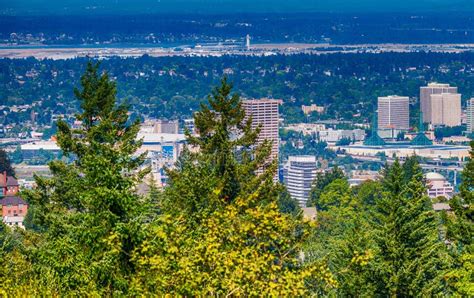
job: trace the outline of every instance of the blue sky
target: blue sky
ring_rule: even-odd
[[[474,0],[0,0],[0,12],[5,13],[20,14],[25,13],[58,14],[78,13],[92,11],[104,13],[169,12],[197,12],[201,13],[210,12],[218,13],[227,12],[299,12],[303,11],[340,12],[396,11],[400,12],[412,12],[446,10],[451,11],[474,11]]]

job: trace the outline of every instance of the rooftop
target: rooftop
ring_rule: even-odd
[[[185,141],[186,138],[184,134],[180,134],[160,133],[139,133],[137,136],[138,140],[139,139],[143,138],[143,143],[145,144],[166,143],[180,142]]]
[[[28,203],[24,201],[24,200],[19,197],[15,196],[8,196],[0,200],[0,204],[3,206],[12,205],[20,205],[18,204],[28,205]]]
[[[438,173],[434,172],[430,172],[426,174],[425,177],[428,180],[441,180],[445,181],[447,179],[444,176]]]
[[[0,174],[0,187],[11,186],[17,186],[19,185],[17,180],[13,177],[11,176],[7,176],[6,182],[6,186],[5,183],[5,174]]]

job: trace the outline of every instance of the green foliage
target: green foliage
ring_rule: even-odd
[[[16,164],[23,162],[23,156],[20,145],[18,145],[14,152],[11,153],[10,157],[12,162]]]
[[[352,140],[349,138],[342,138],[341,140],[337,141],[335,145],[338,146],[346,146],[351,144]]]
[[[325,187],[335,180],[338,179],[345,179],[345,175],[341,169],[335,166],[333,169],[327,172],[318,172],[313,186],[310,193],[310,199],[308,202],[308,206],[315,206],[319,209],[323,209],[319,201]]]
[[[137,171],[144,159],[144,155],[134,156],[135,151],[141,146],[141,142],[136,140],[139,123],[127,124],[127,110],[123,105],[116,106],[115,93],[115,84],[109,80],[107,74],[98,75],[98,65],[89,64],[86,72],[82,79],[82,91],[76,90],[76,94],[81,101],[85,111],[77,117],[85,122],[81,129],[72,129],[62,120],[58,122],[58,143],[65,155],[74,157],[74,162],[70,164],[57,160],[50,163],[51,178],[36,177],[36,189],[25,192],[24,196],[30,204],[32,212],[27,221],[28,227],[34,227],[36,231],[31,231],[29,237],[36,240],[34,245],[25,252],[28,258],[33,260],[31,272],[27,273],[28,279],[37,279],[54,293],[82,295],[86,293],[107,294],[122,294],[127,293],[129,277],[134,271],[134,266],[130,260],[130,256],[141,238],[140,225],[140,215],[147,207],[146,201],[134,193],[134,186],[143,179],[145,171]]]
[[[11,165],[11,161],[7,154],[5,150],[1,149],[0,150],[0,172],[2,175],[5,171],[9,176],[15,176],[15,173]]]
[[[332,288],[335,284],[332,276],[322,263],[315,262],[303,264],[299,258],[299,252],[309,233],[310,224],[302,220],[298,215],[281,213],[281,208],[293,213],[295,208],[280,198],[285,195],[279,184],[274,184],[275,162],[270,162],[270,143],[256,144],[258,131],[251,130],[250,121],[244,121],[245,116],[238,95],[230,95],[231,87],[224,78],[220,87],[215,89],[209,99],[210,108],[204,105],[195,117],[198,136],[187,135],[189,145],[200,148],[198,153],[185,152],[175,170],[169,171],[170,181],[163,195],[163,215],[149,226],[143,243],[133,256],[138,272],[133,281],[133,288],[137,293],[150,294],[172,293],[185,296],[198,295],[222,296],[231,294],[248,296],[259,295],[293,296],[310,294],[307,282],[320,289]]]
[[[451,287],[452,292],[460,296],[473,296],[474,294],[474,206],[474,141],[471,141],[470,159],[463,170],[462,177],[462,183],[460,187],[460,194],[449,201],[452,212],[445,214],[446,229],[446,238],[451,242],[452,248],[452,253],[455,259],[455,267],[449,273],[446,278]]]
[[[382,181],[369,181],[351,191],[344,180],[336,179],[324,188],[319,197],[318,228],[314,230],[310,240],[306,245],[305,252],[310,260],[323,258],[328,260],[329,267],[335,276],[339,287],[330,293],[339,296],[394,296],[407,297],[420,295],[425,296],[441,295],[449,289],[444,280],[452,262],[441,236],[439,218],[434,212],[426,192],[421,170],[414,157],[402,165],[397,161],[384,169]],[[469,267],[464,261],[464,271]],[[459,272],[452,275],[457,276],[463,273]]]
[[[464,126],[457,126],[453,127],[450,127],[436,128],[434,133],[436,139],[441,140],[445,137],[457,136],[461,136],[466,129],[466,127]]]
[[[439,236],[439,222],[432,208],[424,186],[422,173],[418,164],[414,164],[411,177],[409,183],[404,183],[405,173],[397,160],[392,167],[385,170],[385,175],[382,183],[385,191],[382,199],[376,202],[376,214],[374,222],[375,240],[380,250],[379,260],[380,266],[379,272],[382,283],[382,287],[378,290],[388,295],[403,296],[411,296],[421,293],[425,295],[434,295],[443,291],[442,277],[449,264],[449,259],[446,248]]]
[[[278,199],[277,204],[280,211],[280,212],[288,214],[298,215],[301,213],[301,209],[296,200],[292,198],[285,186],[280,186],[281,189],[278,195]]]
[[[297,155],[312,155],[329,160],[335,159],[336,155],[334,151],[327,148],[327,142],[322,142],[317,140],[316,136],[312,135],[303,135],[299,133],[293,131],[289,131],[282,129],[280,131],[280,138],[284,144],[280,146],[280,161],[287,160],[288,156]]]
[[[209,106],[203,104],[200,111],[195,116],[195,127],[199,133],[198,137],[187,134],[189,146],[200,149],[198,153],[185,152],[178,164],[177,170],[168,171],[170,179],[164,199],[164,209],[168,212],[188,213],[191,217],[200,210],[210,207],[215,208],[225,202],[230,203],[238,196],[248,195],[259,187],[264,187],[270,197],[277,194],[277,190],[272,181],[276,168],[276,161],[269,160],[270,148],[270,143],[266,142],[256,145],[259,130],[251,130],[251,118],[244,122],[245,113],[241,106],[240,97],[236,94],[230,95],[231,87],[224,78],[220,87],[214,89],[212,95],[208,98]],[[219,190],[220,197],[218,201],[210,200],[209,194],[215,190]],[[262,174],[255,175],[260,168],[264,170]]]
[[[449,202],[454,212],[444,215],[444,227],[440,226],[440,218],[435,214],[427,197],[422,174],[416,158],[410,158],[402,165],[397,161],[384,169],[382,181],[370,181],[352,189],[339,168],[318,175],[313,187],[310,204],[318,208],[317,223],[303,220],[298,207],[281,185],[273,183],[277,161],[270,161],[270,143],[257,143],[258,131],[253,130],[242,109],[239,96],[231,93],[232,88],[225,78],[208,99],[208,105],[203,105],[195,120],[198,136],[187,135],[189,145],[173,170],[169,170],[170,184],[163,192],[156,189],[151,181],[150,194],[144,197],[137,194],[137,184],[143,182],[147,169],[143,169],[144,155],[135,154],[142,142],[136,139],[139,122],[130,123],[126,107],[116,103],[115,86],[106,73],[100,75],[98,65],[89,64],[81,82],[83,88],[75,91],[84,111],[76,117],[84,122],[80,129],[72,129],[63,121],[58,121],[58,144],[71,163],[59,160],[50,163],[51,178],[36,177],[37,188],[23,193],[30,205],[25,223],[27,231],[0,226],[0,296],[163,296],[167,294],[186,296],[336,296],[349,297],[398,296],[402,297],[443,295],[472,296],[472,243],[473,155],[464,172],[460,195]],[[452,247],[449,255],[445,241]]]

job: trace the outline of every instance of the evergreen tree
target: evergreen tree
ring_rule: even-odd
[[[2,149],[0,149],[0,174],[4,174],[6,172],[7,175],[10,176],[15,176],[15,173],[11,165],[11,162],[6,151]]]
[[[216,87],[208,98],[208,105],[202,103],[200,111],[195,114],[195,127],[198,132],[197,136],[186,133],[190,148],[184,152],[179,161],[176,170],[169,170],[169,184],[165,192],[163,205],[167,212],[185,212],[193,216],[203,209],[210,208],[212,209],[230,203],[238,197],[252,193],[258,188],[262,188],[262,194],[272,197],[279,192],[279,187],[273,184],[273,178],[277,164],[269,159],[271,144],[267,142],[257,145],[258,130],[251,130],[251,116],[245,122],[245,114],[241,104],[240,97],[236,94],[230,94],[232,87],[224,77],[220,87]],[[219,189],[219,201],[209,201],[208,193]],[[263,173],[256,175],[258,169],[264,169]],[[192,153],[193,148],[198,149],[199,153]]]
[[[204,105],[195,117],[198,136],[186,135],[190,144],[199,148],[198,153],[187,152],[181,157],[176,169],[171,171],[169,185],[164,192],[163,210],[164,214],[149,226],[146,239],[133,256],[138,268],[133,286],[136,293],[155,294],[172,293],[185,296],[228,296],[232,295],[253,296],[267,295],[276,296],[300,296],[309,294],[308,281],[322,288],[335,286],[328,269],[316,262],[304,264],[298,258],[311,225],[295,215],[281,213],[277,204],[281,187],[273,182],[275,164],[268,161],[270,150],[268,142],[256,146],[258,131],[251,130],[250,121],[244,122],[245,117],[238,95],[230,95],[231,87],[224,78],[220,87],[215,89],[209,100],[210,107]]]
[[[417,169],[418,169],[417,165],[419,164],[419,157],[415,155],[412,156],[408,157],[407,157],[402,166],[402,168],[404,175],[404,183],[409,183],[415,174],[417,174]]]
[[[338,285],[336,289],[329,293],[330,295],[357,297],[374,296],[376,289],[374,278],[376,265],[374,260],[377,252],[369,219],[369,205],[367,205],[351,192],[347,181],[338,179],[325,187],[321,195],[321,203],[324,208],[318,212],[318,227],[314,229],[310,239],[305,246],[305,260],[310,261],[321,259],[327,259],[331,271],[334,275]]]
[[[308,201],[308,206],[316,206],[320,211],[321,207],[319,204],[320,197],[325,187],[335,180],[338,179],[345,179],[344,172],[338,167],[334,167],[333,169],[327,172],[321,173],[317,173],[315,180],[310,193],[310,198]]]
[[[31,232],[31,237],[39,240],[29,254],[35,261],[32,265],[35,273],[30,279],[40,279],[53,293],[62,294],[105,294],[110,295],[127,293],[128,281],[134,269],[129,257],[142,236],[139,228],[141,212],[147,208],[143,199],[135,194],[135,185],[142,180],[146,172],[137,170],[144,161],[144,155],[133,155],[142,144],[136,138],[140,123],[128,124],[127,110],[125,106],[116,104],[115,96],[116,92],[115,83],[110,81],[107,74],[99,74],[99,65],[89,63],[86,71],[81,80],[82,90],[74,90],[84,111],[76,117],[84,123],[80,129],[72,129],[62,120],[58,121],[58,144],[65,155],[74,158],[74,162],[68,164],[58,160],[51,162],[49,166],[52,174],[51,178],[36,177],[37,189],[24,193],[34,212],[30,222],[39,232]]]
[[[374,223],[375,239],[379,252],[377,256],[379,278],[377,285],[379,293],[392,296],[406,296],[425,295],[429,296],[441,293],[443,289],[442,277],[449,264],[449,260],[444,243],[440,240],[438,228],[438,220],[432,209],[430,200],[426,195],[426,189],[423,183],[422,170],[416,163],[412,170],[412,177],[409,183],[404,186],[403,181],[405,175],[398,161],[391,167],[386,169],[383,182],[385,193],[381,200],[377,201]]]
[[[453,292],[462,296],[473,296],[474,294],[474,206],[474,141],[471,141],[470,161],[466,164],[462,174],[462,182],[460,186],[460,194],[452,198],[449,202],[452,212],[445,214],[447,225],[447,231],[446,236],[452,247],[452,252],[456,261],[454,269],[446,276]]]

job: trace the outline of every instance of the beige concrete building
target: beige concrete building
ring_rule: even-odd
[[[395,96],[379,97],[378,100],[378,128],[382,129],[409,130],[409,97],[400,96],[394,95]]]
[[[433,95],[448,94],[457,94],[458,90],[457,87],[453,87],[448,84],[430,83],[428,85],[420,88],[420,106],[423,113],[423,122],[428,123],[435,125],[441,125],[445,123],[440,123],[440,118],[444,118],[439,114],[443,115],[442,105],[440,103],[439,96],[435,96],[435,102],[433,102]],[[454,99],[449,96],[442,96],[442,98],[446,98],[446,104],[448,99]],[[444,108],[448,109],[449,105]]]
[[[301,107],[304,114],[307,115],[313,112],[322,113],[324,113],[325,109],[323,106],[317,106],[316,104],[312,104],[308,106],[302,105]]]
[[[443,125],[451,127],[461,125],[461,95],[459,94],[441,93],[443,94],[433,94],[430,101],[431,107],[431,125]]]
[[[433,159],[456,159],[460,161],[466,160],[469,156],[470,146],[438,145],[433,145],[419,146],[404,144],[393,144],[395,145],[373,146],[359,145],[341,146],[329,147],[334,150],[344,150],[346,154],[356,157],[366,157],[370,159],[369,157],[375,157],[379,154],[385,154],[385,156],[390,157],[406,158],[415,155],[422,157]]]
[[[279,106],[282,101],[278,100],[263,98],[264,99],[243,100],[242,105],[246,113],[246,117],[252,117],[252,128],[255,129],[261,124],[261,129],[258,141],[260,143],[266,140],[272,141],[271,159],[278,159],[279,149]]]
[[[164,120],[160,119],[156,120],[152,119],[148,119],[148,120],[141,124],[141,132],[146,133],[170,134],[178,134],[179,132],[179,124],[178,120]]]
[[[179,124],[177,120],[172,121],[164,120],[157,120],[154,127],[154,132],[156,133],[169,134],[178,134],[179,130]]]

